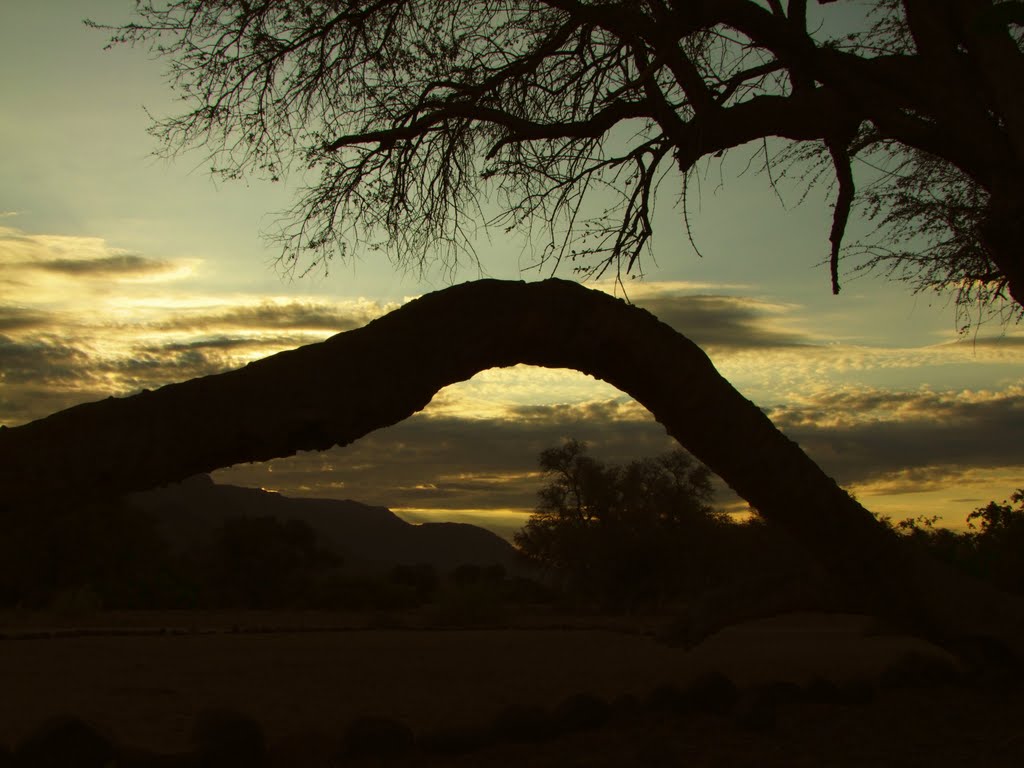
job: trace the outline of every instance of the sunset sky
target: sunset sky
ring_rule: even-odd
[[[163,78],[164,64],[138,49],[103,50],[107,36],[82,25],[85,16],[115,24],[129,19],[132,0],[4,0],[0,12],[0,424],[18,425],[74,404],[214,373],[358,326],[423,293],[479,276],[531,280],[550,276],[533,268],[530,243],[497,234],[476,244],[481,261],[455,273],[404,274],[374,253],[302,279],[286,276],[275,267],[276,248],[262,238],[302,181],[215,183],[201,151],[169,162],[155,158],[146,111],[165,116],[176,108]],[[825,189],[815,189],[800,206],[801,187],[783,182],[781,204],[763,175],[743,171],[760,145],[705,167],[689,204],[692,233],[703,258],[688,243],[679,210],[664,206],[645,279],[628,283],[628,296],[701,344],[724,375],[871,510],[896,517],[938,513],[948,525],[961,526],[969,510],[1024,485],[1024,328],[987,323],[961,338],[953,305],[941,295],[912,295],[906,286],[844,271],[842,294],[831,296],[826,258],[831,215]],[[216,481],[270,488],[292,495],[330,496],[389,506],[411,520],[455,520],[481,523],[507,534],[532,509],[539,483],[537,452],[570,436],[588,440],[596,457],[619,461],[662,452],[674,444],[648,413],[611,386],[572,372],[519,368],[487,372],[441,392],[425,412],[343,449],[219,471]],[[871,231],[859,221],[850,228],[850,242]],[[737,500],[722,492],[720,502],[738,508]]]

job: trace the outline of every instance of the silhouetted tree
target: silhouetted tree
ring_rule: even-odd
[[[882,520],[912,545],[926,551],[931,555],[977,578],[984,579],[1000,589],[1024,596],[1024,489],[1020,489],[1001,503],[993,501],[970,512],[966,518],[967,530],[958,531],[936,525],[939,516],[918,516],[893,523],[887,519]]]
[[[829,247],[833,291],[839,291],[838,254],[855,196],[855,166],[867,172],[866,213],[882,225],[886,245],[865,245],[872,264],[923,289],[954,289],[961,303],[997,301],[1008,291],[1019,314],[1024,295],[1024,108],[1018,94],[1024,77],[1021,3],[986,0],[879,0],[855,33],[820,21],[832,0],[686,2],[671,0],[387,0],[377,2],[206,0],[139,1],[134,22],[113,29],[113,42],[145,45],[170,62],[169,79],[187,106],[182,113],[157,122],[153,129],[170,155],[193,145],[207,147],[214,172],[232,178],[254,173],[276,179],[297,169],[311,182],[282,235],[284,263],[305,268],[351,252],[360,242],[385,248],[401,264],[421,264],[439,252],[453,260],[471,249],[471,234],[487,217],[494,227],[535,229],[542,247],[540,263],[569,260],[584,274],[633,271],[652,234],[654,197],[668,170],[687,178],[701,161],[753,141],[770,176],[795,160],[809,184],[830,168],[837,188]],[[477,201],[495,191],[501,213],[486,217]],[[790,142],[778,155],[773,136]]]
[[[437,590],[440,580],[436,566],[425,563],[416,564],[402,564],[394,566],[391,570],[389,575],[391,582],[409,587],[414,590],[418,600],[423,601],[429,599]]]
[[[88,592],[99,607],[118,608],[148,607],[171,600],[177,589],[169,554],[152,517],[122,501],[64,504],[55,514],[27,514],[5,518],[4,536],[0,537],[0,606],[46,607],[65,595]]]
[[[1024,489],[1018,489],[1009,500],[998,503],[992,501],[970,513],[967,519],[968,526],[975,530],[974,539],[979,561],[978,570],[1000,588],[1024,595]]]
[[[209,586],[218,600],[237,607],[256,608],[285,607],[300,604],[307,595],[313,573],[320,569],[336,565],[339,561],[336,556],[320,547],[315,532],[306,522],[298,520],[282,521],[270,516],[239,516],[226,519],[213,544],[212,582]]]
[[[634,460],[625,465],[609,465],[588,455],[586,445],[574,439],[541,452],[538,462],[549,480],[539,493],[539,506],[522,530],[515,534],[515,543],[524,554],[564,577],[574,592],[617,603],[648,602],[693,586],[711,566],[699,550],[719,549],[709,545],[715,536],[714,526],[724,519],[709,506],[712,494],[709,470],[680,449],[655,458]]]

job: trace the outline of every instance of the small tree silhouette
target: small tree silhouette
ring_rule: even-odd
[[[1010,500],[999,503],[992,501],[985,506],[976,509],[968,515],[967,523],[970,528],[977,530],[974,539],[980,573],[1002,589],[1024,595],[1024,489],[1019,489],[1011,495]]]
[[[710,506],[712,491],[709,470],[680,449],[655,458],[638,459],[623,465],[609,465],[590,456],[585,445],[575,439],[541,452],[538,463],[549,479],[539,493],[539,506],[523,529],[515,534],[515,543],[524,554],[560,575],[574,593],[617,604],[652,601],[684,589],[698,549],[695,543],[709,534],[720,517]]]

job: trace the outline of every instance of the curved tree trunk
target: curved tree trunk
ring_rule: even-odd
[[[1024,308],[1024,256],[1021,245],[1024,240],[1024,183],[1019,172],[1007,173],[1008,181],[1001,183],[990,204],[987,219],[981,227],[982,242],[1007,282],[1006,286],[1011,298],[1020,308]]]
[[[668,432],[774,523],[782,526],[822,560],[846,595],[861,601],[862,608],[916,620],[933,633],[987,632],[1018,646],[1020,614],[989,591],[951,576],[933,563],[911,563],[905,547],[775,427],[763,413],[722,378],[698,346],[645,311],[572,282],[552,280],[531,284],[488,280],[464,284],[424,296],[362,328],[255,362],[242,369],[167,386],[152,392],[76,406],[24,426],[0,430],[0,473],[8,506],[30,508],[44,500],[86,500],[146,489],[234,464],[283,457],[299,451],[345,445],[374,430],[401,421],[426,406],[438,389],[487,369],[522,363],[579,370],[611,383],[647,407]]]

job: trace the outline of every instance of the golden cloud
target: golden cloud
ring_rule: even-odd
[[[392,307],[361,298],[332,301],[311,298],[256,295],[204,295],[196,286],[199,261],[187,259],[154,259],[112,247],[101,238],[26,234],[13,228],[0,226],[0,367],[4,390],[0,403],[0,423],[15,425],[72,405],[110,395],[122,395],[241,366],[253,360],[322,339],[338,331],[358,327]]]

